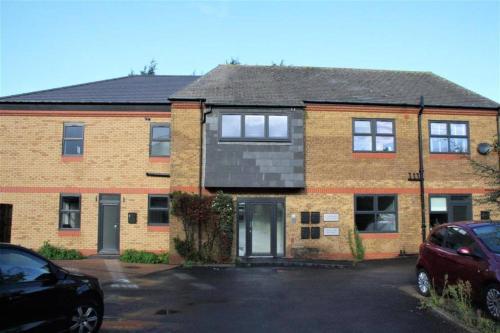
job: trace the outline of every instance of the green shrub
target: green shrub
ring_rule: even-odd
[[[159,264],[169,264],[169,255],[167,252],[156,254],[151,252],[134,250],[132,249],[123,251],[125,252],[120,256],[120,260],[124,262],[131,263]]]
[[[359,234],[357,228],[354,228],[354,232],[351,230],[348,231],[348,241],[351,252],[355,260],[355,262],[364,260],[365,254],[365,248],[363,244],[362,239]]]
[[[499,333],[500,330],[494,321],[482,316],[480,312],[475,310],[472,305],[471,296],[471,286],[469,282],[458,281],[458,283],[454,285],[448,285],[446,276],[442,294],[440,296],[432,287],[430,291],[431,295],[427,298],[421,300],[421,304],[422,308],[438,308],[447,312],[453,316],[465,326],[481,333]]]
[[[38,253],[48,259],[55,260],[77,260],[86,258],[80,252],[74,249],[68,249],[61,247],[59,247],[52,245],[47,241],[45,241],[42,247],[38,251]]]

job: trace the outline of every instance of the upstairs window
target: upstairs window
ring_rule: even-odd
[[[372,233],[381,232],[385,233],[390,232],[397,232],[397,197],[394,195],[357,195],[355,198],[355,224],[358,231]]]
[[[80,195],[68,194],[61,194],[60,201],[60,229],[80,229],[81,200]]]
[[[227,141],[284,141],[289,140],[289,119],[287,115],[238,114],[223,114],[220,118],[220,139]]]
[[[63,155],[76,156],[83,155],[84,131],[84,125],[79,123],[65,123],[63,130]]]
[[[374,119],[355,119],[353,122],[353,152],[395,152],[394,120]]]
[[[148,224],[153,225],[163,225],[168,224],[169,220],[169,199],[167,195],[149,195],[148,212]]]
[[[151,125],[150,146],[150,156],[155,157],[163,157],[170,156],[170,135],[171,137],[170,125],[165,123],[161,124],[157,123]]]
[[[469,153],[469,131],[467,122],[434,121],[429,121],[430,137],[430,153]]]

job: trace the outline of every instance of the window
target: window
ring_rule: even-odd
[[[429,121],[430,141],[430,153],[469,153],[468,122],[434,121]]]
[[[148,224],[153,224],[164,225],[169,223],[169,210],[168,203],[169,205],[169,200],[167,195],[149,195],[148,212]]]
[[[65,123],[63,130],[63,155],[83,155],[84,131],[84,125],[75,123]]]
[[[394,152],[395,150],[394,120],[372,119],[355,119],[353,122],[353,151],[358,152]]]
[[[30,254],[18,250],[10,249],[3,249],[0,253],[0,285],[4,283],[17,283],[39,281],[47,280],[52,275],[49,264],[47,261]]]
[[[355,195],[355,225],[359,232],[397,232],[397,197],[394,195]]]
[[[451,249],[455,251],[459,249],[460,247],[464,247],[475,248],[475,242],[467,233],[464,229],[457,227],[448,227],[447,230],[448,232],[445,244],[445,247]]]
[[[496,254],[500,254],[500,225],[485,225],[487,226],[474,227],[473,230],[474,234],[479,238],[488,249]]]
[[[170,124],[151,124],[150,147],[150,156],[157,157],[161,157],[170,156]]]
[[[431,195],[429,199],[430,205],[430,223],[431,227],[441,224],[452,222],[466,221],[472,219],[472,199],[471,195]]]
[[[220,118],[220,138],[224,140],[239,141],[281,141],[289,139],[289,121],[287,115],[276,115],[248,114],[244,115],[224,114]]]
[[[434,232],[430,235],[429,240],[432,244],[439,246],[443,246],[446,236],[446,228],[442,228]]]
[[[81,200],[80,195],[66,194],[61,194],[60,203],[60,223],[59,227],[62,229],[80,229]]]

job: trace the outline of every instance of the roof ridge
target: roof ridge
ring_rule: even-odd
[[[433,72],[429,71],[406,70],[380,69],[361,68],[347,67],[340,67],[318,66],[310,66],[288,65],[281,66],[277,65],[261,65],[255,64],[257,65],[243,64],[220,64],[217,66],[231,66],[235,67],[239,66],[244,67],[262,67],[260,68],[268,67],[280,69],[293,68],[302,69],[300,68],[306,69],[339,70],[365,71],[382,72],[391,72],[412,73],[416,73],[433,74]]]

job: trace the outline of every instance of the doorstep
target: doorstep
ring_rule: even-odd
[[[353,267],[353,262],[345,260],[333,260],[311,259],[280,258],[266,257],[241,257],[237,259],[240,261],[236,263],[236,266],[243,267],[260,267],[265,266],[288,267],[300,267],[323,268],[337,268],[335,269]]]

